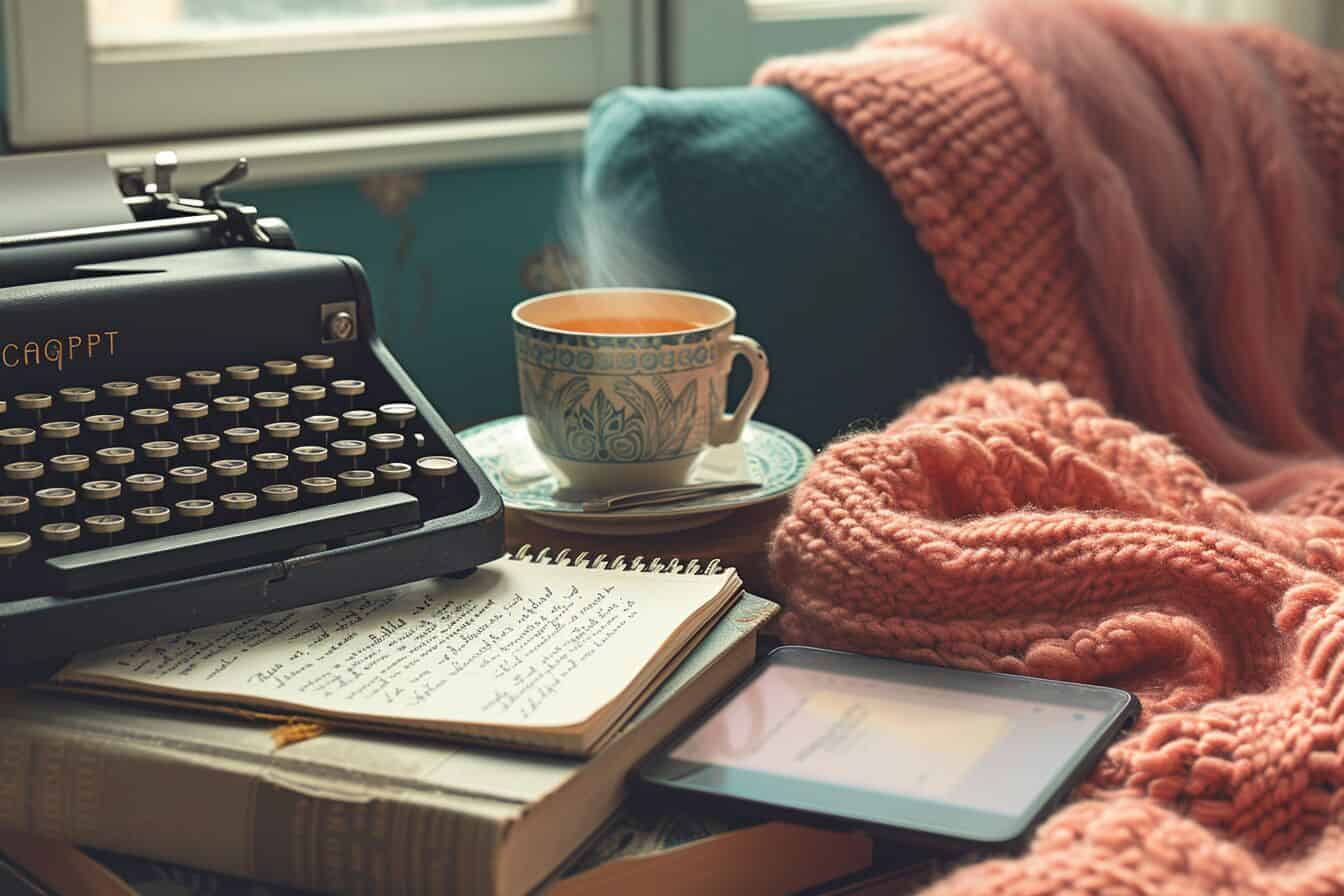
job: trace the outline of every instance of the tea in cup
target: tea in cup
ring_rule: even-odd
[[[766,355],[756,341],[735,333],[736,310],[724,300],[685,291],[636,288],[600,288],[563,291],[523,301],[512,312],[522,406],[532,441],[547,462],[572,489],[603,494],[674,486],[686,482],[693,464],[705,447],[737,442],[765,392],[769,377]],[[735,411],[725,414],[726,381],[735,356],[741,354],[751,365],[751,381]]]

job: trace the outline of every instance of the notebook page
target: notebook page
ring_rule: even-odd
[[[715,599],[731,575],[658,575],[529,564],[506,559],[484,565],[467,579],[420,582],[356,597],[106,649],[77,657],[57,675],[59,681],[81,681],[215,698],[234,697],[324,713],[399,720],[529,728],[578,725],[616,697],[658,653],[678,627]]]

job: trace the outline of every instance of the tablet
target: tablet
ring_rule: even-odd
[[[977,848],[1014,845],[1091,770],[1108,744],[1138,716],[1138,699],[1122,690],[1004,674],[965,671],[805,647],[782,647],[772,652],[742,683],[697,721],[658,748],[636,772],[636,783],[667,797],[710,802],[764,816],[863,828],[891,838],[919,844]]]

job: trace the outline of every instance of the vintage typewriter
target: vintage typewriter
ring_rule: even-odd
[[[503,553],[502,507],[498,494],[375,332],[368,282],[353,258],[297,251],[285,222],[221,198],[220,188],[247,173],[245,160],[190,200],[172,192],[173,156],[161,153],[151,170],[106,171],[130,212],[126,223],[0,236],[0,671],[10,675],[91,648],[318,602],[431,576],[463,573]]]

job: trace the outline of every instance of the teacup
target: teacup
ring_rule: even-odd
[[[728,302],[710,296],[675,290],[632,288],[574,289],[536,297],[518,304],[512,312],[521,400],[532,442],[557,475],[575,490],[603,494],[673,486],[686,482],[694,461],[706,447],[737,442],[764,394],[769,378],[767,358],[757,341],[735,333],[736,311]],[[735,411],[725,414],[726,380],[734,359],[739,353],[751,364],[751,382]]]

